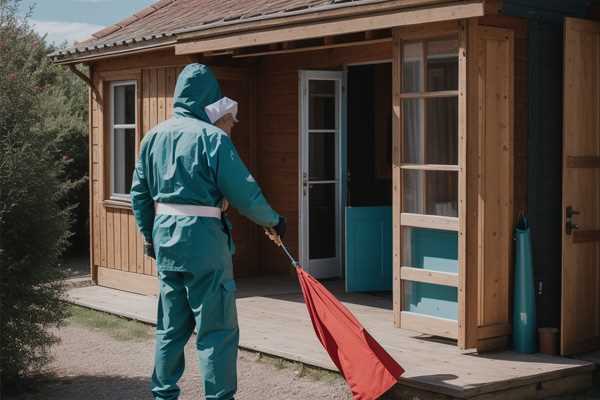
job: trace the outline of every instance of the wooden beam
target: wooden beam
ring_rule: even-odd
[[[582,231],[575,230],[573,233],[573,243],[584,243],[595,242],[600,241],[600,230],[580,230]]]
[[[400,218],[400,222],[402,226],[430,229],[434,229],[454,231],[459,231],[459,219],[455,217],[451,217],[427,215],[408,213],[401,213]]]
[[[481,339],[485,339],[503,336],[510,336],[512,333],[512,328],[510,324],[504,323],[500,324],[496,324],[481,326],[478,327],[478,337],[481,341]]]
[[[297,53],[337,48],[352,47],[362,45],[372,45],[382,43],[391,42],[392,38],[383,38],[367,41],[358,41],[326,45],[326,44],[314,46],[301,47],[290,49],[269,50],[257,51],[251,51],[245,52],[241,50],[234,53],[233,58],[241,58],[254,57],[266,55]]]
[[[392,176],[393,190],[392,194],[393,236],[393,307],[394,325],[401,328],[401,313],[403,308],[402,299],[401,265],[402,229],[401,231],[402,192],[402,173],[400,167],[402,159],[402,126],[401,101],[400,96],[401,92],[402,70],[402,44],[401,39],[396,30],[393,30],[392,61],[392,159]]]
[[[456,165],[436,164],[403,164],[399,167],[404,170],[411,170],[432,171],[459,171],[460,167]]]
[[[567,168],[600,168],[600,157],[594,156],[567,156]]]
[[[86,75],[82,72],[73,64],[68,64],[67,66],[72,73],[73,73],[85,82],[88,86],[94,93],[97,99],[102,99],[102,97],[100,91],[95,86],[91,78]],[[90,70],[91,72],[91,68],[90,66]]]
[[[413,330],[422,333],[455,339],[457,338],[458,330],[458,325],[456,321],[452,320],[404,311],[401,312],[401,324],[403,329]]]
[[[403,99],[408,99],[429,98],[437,98],[456,97],[460,94],[458,90],[449,90],[447,91],[421,92],[409,93],[403,93],[399,96]]]
[[[433,284],[454,287],[458,287],[458,274],[445,272],[428,270],[421,268],[405,267],[401,267],[400,272],[401,279],[405,281],[428,283]]]
[[[426,8],[413,9],[385,14],[358,17],[335,21],[296,26],[281,27],[274,29],[230,35],[219,37],[213,37],[185,42],[178,42],[175,51],[177,55],[190,54],[211,51],[233,49],[251,46],[264,45],[272,43],[295,40],[299,40],[378,29],[384,29],[399,26],[422,24],[473,17],[479,17],[484,15],[484,4],[480,1],[463,4],[458,4]]]
[[[98,270],[98,285],[145,295],[158,295],[158,279],[153,276],[123,271],[109,268],[99,267]]]

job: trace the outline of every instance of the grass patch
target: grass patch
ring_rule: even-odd
[[[77,306],[71,305],[69,308],[70,315],[66,323],[81,326],[105,333],[118,340],[123,341],[139,341],[151,339],[154,331],[153,328],[145,324],[105,313]]]
[[[298,362],[290,361],[278,357],[274,357],[261,353],[256,357],[256,361],[270,365],[277,369],[291,369],[299,377],[304,377],[315,381],[332,382],[342,379],[340,374],[335,372],[303,364]]]

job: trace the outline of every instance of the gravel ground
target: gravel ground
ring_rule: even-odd
[[[138,335],[134,338],[122,339],[108,334],[106,329],[91,327],[76,323],[71,323],[57,332],[63,342],[54,349],[55,360],[49,367],[48,376],[42,380],[38,379],[35,391],[10,399],[27,400],[52,400],[151,399],[149,378],[153,364],[153,339],[147,336]],[[344,382],[338,375],[323,371],[303,369],[298,365],[260,356],[241,350],[238,362],[239,389],[236,400],[282,399],[291,400],[323,399],[346,400],[351,398]],[[192,339],[186,348],[187,369],[181,381],[182,394],[180,399],[202,399],[202,383],[195,359],[195,351]]]

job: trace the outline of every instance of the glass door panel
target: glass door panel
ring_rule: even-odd
[[[301,179],[302,183],[301,194],[301,263],[316,278],[329,278],[341,275],[341,254],[340,233],[341,229],[340,158],[339,154],[341,117],[341,92],[343,73],[330,71],[301,71],[301,108],[300,112],[301,160]]]

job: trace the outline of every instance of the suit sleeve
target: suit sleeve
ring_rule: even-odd
[[[240,157],[228,136],[223,135],[217,150],[216,171],[217,186],[228,201],[235,208],[242,214],[257,224],[264,227],[272,227],[278,224],[279,219],[279,215],[270,207],[259,186]]]
[[[143,168],[143,152],[142,156],[137,160],[133,175],[131,191],[131,199],[132,207],[136,222],[146,242],[152,243],[152,235],[154,219],[155,215],[154,202],[149,190],[149,188]]]

